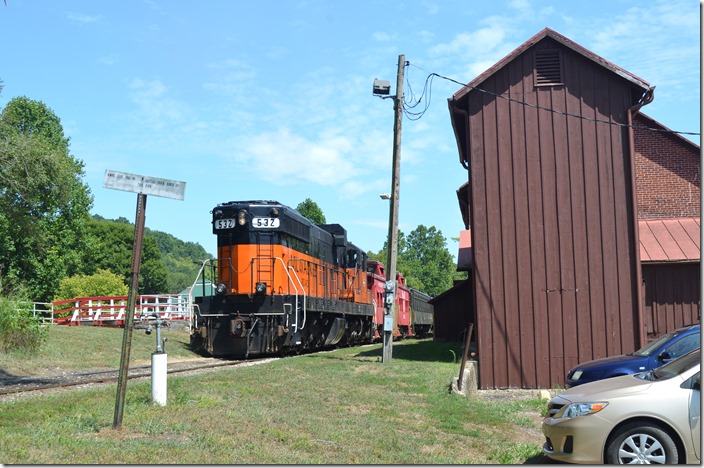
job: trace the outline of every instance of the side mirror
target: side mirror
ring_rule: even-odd
[[[656,359],[662,362],[665,362],[672,359],[672,358],[669,352],[665,351],[664,350]]]

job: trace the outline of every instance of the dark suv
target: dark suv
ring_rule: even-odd
[[[666,334],[633,353],[594,360],[577,365],[567,373],[566,384],[567,388],[594,381],[622,375],[632,374],[650,370],[700,347],[700,325],[696,324],[681,328]]]

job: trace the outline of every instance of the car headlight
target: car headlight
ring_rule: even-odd
[[[555,418],[565,418],[567,419],[594,414],[604,409],[608,404],[608,402],[583,402],[579,403],[574,403],[563,407],[559,412],[555,414]]]

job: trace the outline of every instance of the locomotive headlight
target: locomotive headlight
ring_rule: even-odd
[[[222,210],[218,209],[214,211],[213,210],[213,215],[215,219],[220,219],[223,217],[223,213]]]
[[[256,294],[257,294],[261,295],[266,294],[266,283],[264,282],[257,282],[255,286],[255,288]]]
[[[270,216],[275,218],[279,216],[279,209],[277,208],[272,208],[269,212]]]
[[[246,224],[246,211],[242,210],[241,212],[240,210],[237,216],[237,221],[240,226],[242,226]]]
[[[222,295],[226,294],[227,290],[227,286],[223,283],[218,283],[216,287],[216,294],[221,295]]]

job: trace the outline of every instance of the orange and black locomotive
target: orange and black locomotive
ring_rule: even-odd
[[[215,293],[196,298],[191,339],[192,347],[214,356],[246,357],[321,349],[337,345],[354,345],[373,342],[375,332],[373,300],[367,282],[367,253],[347,241],[345,228],[338,224],[316,225],[293,209],[274,201],[241,201],[219,204],[212,211],[212,229],[217,238],[217,258],[204,265],[202,282],[208,274],[215,285]]]

